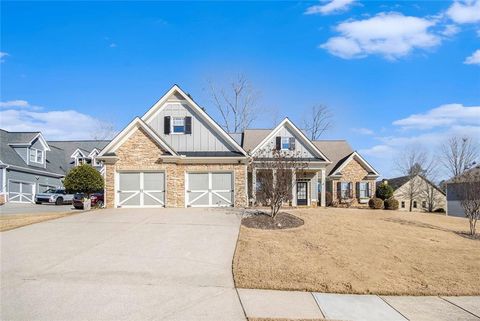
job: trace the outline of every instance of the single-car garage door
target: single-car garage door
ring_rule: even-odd
[[[11,202],[28,203],[33,202],[34,193],[34,184],[28,182],[16,181],[10,180],[8,185],[9,197],[9,201]]]
[[[186,194],[186,202],[188,207],[204,207],[227,206],[233,206],[233,174],[230,172],[210,172],[206,173],[187,173]]]
[[[165,207],[165,174],[162,172],[119,172],[118,177],[117,207]]]

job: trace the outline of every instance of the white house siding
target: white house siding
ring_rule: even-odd
[[[204,120],[197,116],[197,115],[189,105],[185,103],[169,103],[154,117],[147,122],[157,133],[164,140],[176,151],[187,151],[191,152],[204,151],[214,151],[218,152],[235,151],[235,149],[222,137],[215,132]],[[177,117],[192,117],[192,134],[164,134],[164,116]]]
[[[408,195],[409,186],[408,188],[408,182],[403,185],[394,191],[394,198],[399,201],[399,210],[405,211],[409,211],[410,205],[410,201]],[[439,191],[435,189],[436,197],[435,195],[436,200],[434,209],[444,208],[442,209],[446,210],[446,196]],[[417,202],[417,208],[414,208],[412,203],[412,211],[420,212],[424,212],[427,210],[422,207],[422,202],[427,202],[428,207],[428,202],[426,198],[419,193],[417,195],[412,202],[415,201]],[[424,179],[419,176],[413,178],[414,182],[414,186],[418,186],[421,184],[428,184]],[[406,207],[402,208],[402,203],[403,201]]]

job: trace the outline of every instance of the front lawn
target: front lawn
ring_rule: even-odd
[[[370,293],[390,295],[480,295],[480,239],[473,240],[462,234],[468,231],[468,220],[432,214],[410,213],[394,211],[326,208],[287,211],[305,220],[305,224],[297,228],[286,230],[264,230],[241,227],[233,268],[236,287],[285,290],[298,290],[343,293]]]

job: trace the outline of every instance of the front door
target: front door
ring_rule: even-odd
[[[307,182],[297,182],[297,205],[307,205],[307,194],[308,196],[307,189]]]

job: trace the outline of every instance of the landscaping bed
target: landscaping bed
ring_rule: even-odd
[[[274,230],[264,230],[241,227],[233,268],[236,287],[284,290],[297,290],[342,293],[397,295],[480,295],[480,240],[466,237],[464,233],[468,230],[468,221],[464,219],[429,214],[379,210],[341,209],[328,208],[290,211],[306,223],[296,229]]]
[[[274,219],[269,215],[265,213],[260,212],[248,217],[242,218],[242,225],[246,227],[251,228],[269,230],[285,229],[298,227],[304,224],[303,220],[293,215],[283,212],[278,212]]]

